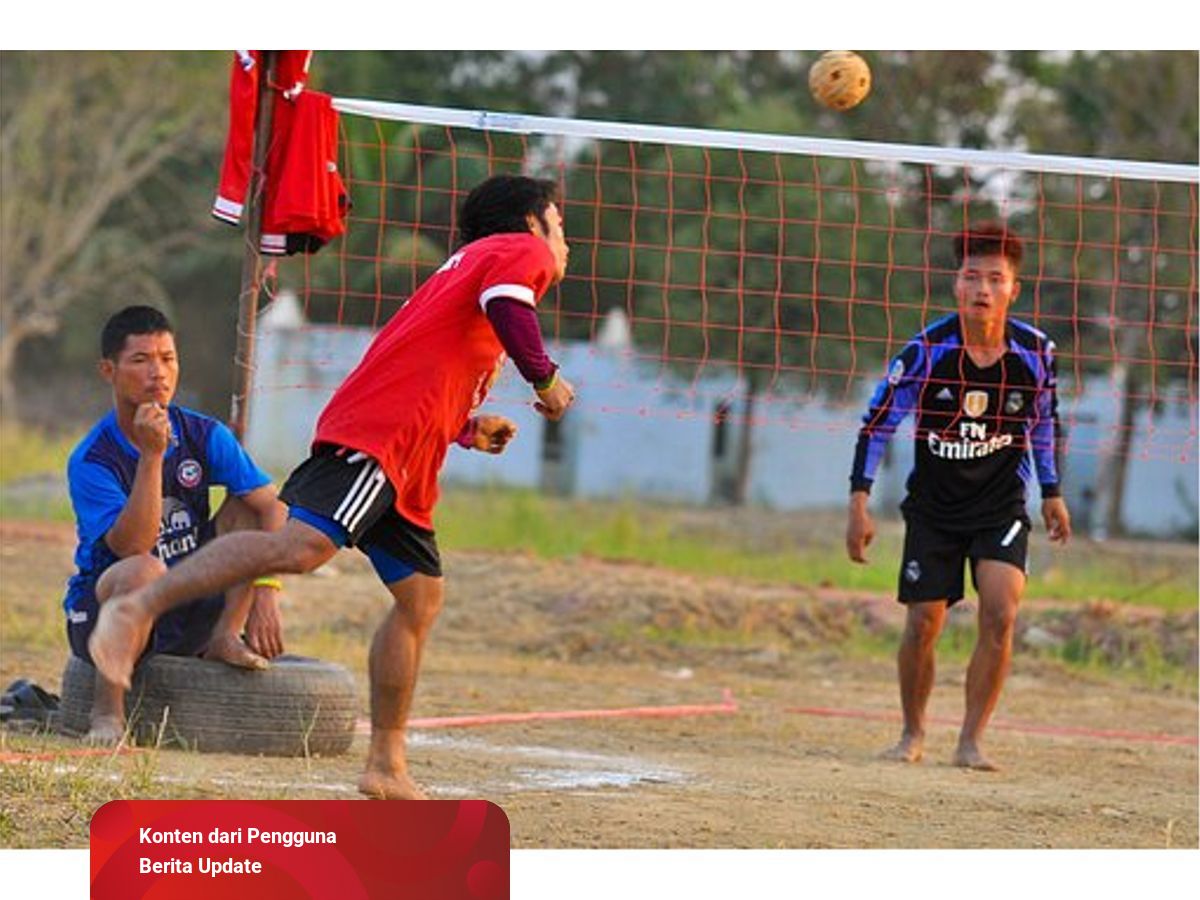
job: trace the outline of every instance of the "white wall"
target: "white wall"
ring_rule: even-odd
[[[618,339],[605,346],[572,343],[550,349],[578,390],[578,401],[563,423],[574,455],[574,494],[592,497],[634,496],[694,503],[705,503],[711,495],[713,414],[718,399],[727,398],[741,414],[737,382],[730,376],[714,376],[694,385],[678,381],[656,364],[637,361]],[[314,423],[328,397],[364,352],[372,333],[366,329],[302,326],[295,308],[281,298],[262,319],[246,444],[261,465],[282,476],[306,456]],[[752,502],[779,510],[840,506],[845,502],[857,428],[874,384],[866,380],[846,403],[763,402],[757,410],[749,496]],[[1176,398],[1157,419],[1145,411],[1138,420],[1123,507],[1129,529],[1150,534],[1173,534],[1195,522],[1200,487],[1196,459],[1196,407]],[[499,457],[450,448],[443,477],[448,482],[538,487],[541,483],[544,420],[532,410],[533,395],[509,363],[485,408],[515,420],[519,438]],[[1074,423],[1064,469],[1067,498],[1073,509],[1082,512],[1087,487],[1093,484],[1118,415],[1117,401],[1107,380],[1100,377],[1079,393],[1064,383],[1059,407],[1064,420]],[[881,512],[894,512],[904,494],[904,482],[912,462],[912,426],[908,421],[900,427],[874,489],[873,505]],[[1190,458],[1179,460],[1179,436],[1191,432]],[[741,425],[735,420],[729,425],[733,442]],[[1040,500],[1034,492],[1031,513]]]

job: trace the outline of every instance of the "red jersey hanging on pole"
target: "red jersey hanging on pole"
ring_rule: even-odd
[[[261,251],[270,254],[313,252],[344,231],[349,202],[337,168],[338,116],[328,95],[305,90],[312,51],[277,50],[275,78],[271,85],[273,100],[271,134],[266,157],[266,179]],[[250,181],[259,74],[262,67],[260,51],[236,51],[230,83],[230,124],[218,192],[212,208],[213,216],[232,225],[240,222]]]
[[[338,115],[328,94],[305,90],[285,113],[291,119],[286,138],[280,141],[278,155],[269,154],[261,250],[269,254],[312,253],[346,230],[347,194],[337,169]]]

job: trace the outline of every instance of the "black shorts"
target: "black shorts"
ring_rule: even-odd
[[[949,530],[938,527],[920,516],[907,515],[905,541],[899,576],[898,598],[901,603],[946,600],[951,605],[964,597],[964,562],[970,560],[973,584],[978,588],[975,567],[979,560],[988,559],[1007,562],[1026,572],[1030,521],[1025,515],[1016,516],[1009,522],[1000,526],[972,530],[966,529]]]
[[[291,508],[290,515],[322,531],[338,546],[355,546],[368,555],[385,583],[391,583],[414,571],[433,577],[441,577],[442,571],[435,533],[411,523],[398,514],[394,507],[396,493],[379,464],[366,454],[335,445],[322,445],[289,476],[278,497]]]
[[[156,620],[142,658],[156,654],[180,656],[198,656],[207,648],[213,629],[224,609],[224,595],[218,595],[200,599],[171,610]],[[93,594],[89,594],[67,612],[66,630],[69,643],[74,656],[92,663],[88,647],[88,640],[95,626],[100,606]]]

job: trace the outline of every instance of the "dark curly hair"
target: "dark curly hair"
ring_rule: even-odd
[[[544,216],[546,208],[551,204],[560,204],[560,192],[555,182],[521,176],[504,174],[490,177],[472,190],[461,207],[458,229],[460,243],[466,244],[497,233],[519,233],[529,231],[527,216],[532,213],[546,227]]]

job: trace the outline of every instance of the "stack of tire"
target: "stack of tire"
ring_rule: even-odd
[[[275,659],[269,668],[259,671],[244,670],[196,658],[156,655],[143,662],[135,671],[131,690],[126,694],[126,713],[132,740],[143,745],[184,747],[196,751],[279,756],[333,756],[347,752],[353,739],[359,703],[352,675],[343,667],[308,658],[288,656]],[[71,656],[64,671],[58,725],[67,733],[84,734],[88,729],[96,671],[89,663]]]

